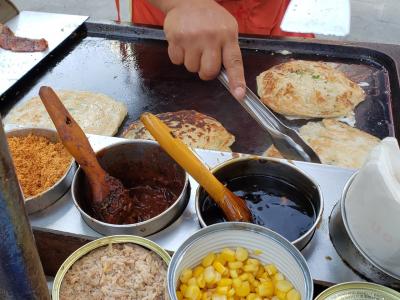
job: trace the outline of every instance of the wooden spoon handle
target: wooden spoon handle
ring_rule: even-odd
[[[99,181],[103,181],[106,174],[98,162],[95,154],[85,134],[66,109],[57,95],[50,87],[42,86],[39,91],[40,97],[57,130],[63,144],[83,169],[89,178],[89,180]]]
[[[241,203],[243,200],[233,195],[204,165],[181,140],[173,136],[170,129],[160,120],[155,116],[149,113],[144,113],[140,119],[144,125],[165,151],[183,168],[201,185],[224,212],[225,216],[231,221],[249,221],[250,215],[245,204]],[[238,199],[231,199],[235,197]]]

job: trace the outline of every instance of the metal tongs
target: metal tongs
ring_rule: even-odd
[[[281,122],[261,101],[247,86],[246,88],[245,98],[241,101],[238,101],[253,118],[266,130],[267,130],[272,139],[274,145],[281,154],[287,159],[317,163],[321,163],[321,162],[318,156],[312,149],[299,135],[296,131],[288,127]],[[223,68],[218,76],[219,81],[229,90],[229,82],[226,71]]]

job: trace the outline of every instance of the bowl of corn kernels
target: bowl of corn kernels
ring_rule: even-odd
[[[275,300],[311,300],[313,296],[313,284],[310,272],[304,257],[290,242],[278,234],[264,227],[248,223],[229,222],[215,224],[200,230],[185,241],[174,254],[168,269],[167,280],[168,293],[171,300],[237,300],[262,300],[266,299]]]

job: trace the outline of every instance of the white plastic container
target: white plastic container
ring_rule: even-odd
[[[376,147],[371,152],[367,160],[354,179],[349,188],[345,201],[345,211],[347,222],[347,230],[356,246],[362,253],[376,264],[382,270],[394,277],[400,279],[400,150],[396,138],[386,138]]]

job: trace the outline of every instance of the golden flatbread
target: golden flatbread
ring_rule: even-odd
[[[127,114],[127,110],[126,105],[111,98],[103,94],[83,91],[55,91],[64,105],[85,133],[108,136],[112,136],[117,133],[119,127]],[[9,124],[14,124],[18,125],[39,127],[56,129],[39,97],[35,97],[14,108],[5,116],[4,123]]]
[[[379,144],[379,139],[367,133],[332,119],[325,119],[320,122],[310,122],[300,128],[299,134],[306,142],[318,155],[324,164],[356,169],[360,168],[364,162],[372,148]],[[265,156],[282,158],[281,153],[272,145],[263,155]]]
[[[294,60],[289,62],[277,65],[262,73],[257,78],[258,93],[261,99],[265,104],[276,112],[288,116],[311,118],[320,118],[343,117],[349,115],[357,105],[365,99],[365,94],[361,87],[347,78],[344,74],[327,63],[298,60]]]
[[[157,115],[167,126],[171,128],[175,136],[181,139],[186,144],[194,148],[198,148],[222,151],[231,151],[230,147],[235,140],[234,136],[227,131],[223,126],[223,125],[213,118],[195,111],[193,110],[181,110],[181,111],[162,113]],[[133,122],[123,133],[122,137],[129,139],[143,139],[154,140],[151,135],[140,121]]]

